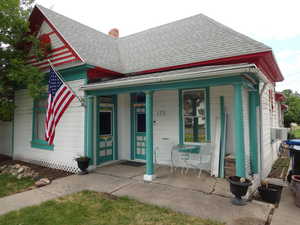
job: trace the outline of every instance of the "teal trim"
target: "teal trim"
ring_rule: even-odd
[[[52,150],[54,149],[54,145],[49,145],[48,142],[43,139],[38,139],[35,135],[35,127],[36,113],[39,112],[46,112],[46,107],[37,107],[37,103],[41,98],[39,99],[34,99],[33,102],[33,107],[32,112],[33,110],[32,117],[32,136],[31,147],[36,148],[47,150]],[[47,99],[47,96],[43,96],[42,99]]]
[[[86,64],[84,65],[82,65],[70,68],[58,70],[58,71],[61,75],[65,81],[71,81],[83,79],[87,80],[87,69],[92,68],[92,67]],[[46,80],[47,81],[49,76],[49,72],[48,72],[45,74]]]
[[[222,178],[224,178],[224,163],[226,150],[225,146],[224,146],[226,142],[225,137],[226,139],[225,122],[225,111],[224,96],[220,96],[220,114],[221,132],[220,150],[219,167],[219,176]]]
[[[52,150],[54,149],[54,145],[49,145],[46,141],[42,140],[32,140],[31,143],[31,147],[34,148],[42,149],[47,150]]]
[[[211,140],[211,120],[210,115],[211,117],[210,112],[210,88],[208,87],[204,88],[206,89],[206,139],[209,143]]]
[[[130,127],[131,137],[130,142],[131,140],[130,144],[131,148],[130,155],[131,160],[134,160],[134,154],[135,144],[135,140],[134,136],[135,137],[134,133],[135,127],[134,122],[135,118],[133,104],[133,94],[134,93],[130,94],[130,122],[131,120]]]
[[[153,154],[153,92],[146,92],[146,117],[146,174],[149,175],[153,175],[154,173]]]
[[[114,160],[118,160],[118,122],[118,113],[118,100],[117,95],[114,95],[113,98],[114,109],[113,116],[113,137],[114,141],[113,142],[114,146],[113,153],[114,156],[113,157]]]
[[[94,141],[93,143],[94,128],[93,124],[94,120],[94,97],[92,96],[88,96],[87,99],[87,133],[86,131],[87,139],[87,155],[90,159],[91,157],[90,164],[91,165],[95,164],[94,163],[94,154],[93,149]]]
[[[246,176],[245,169],[245,161],[244,140],[244,133],[243,108],[242,89],[242,85],[240,84],[235,84],[234,87],[234,133],[235,131],[234,140],[235,151],[236,161],[236,175],[241,177],[245,177]]]
[[[94,95],[98,96],[103,95],[108,95],[124,93],[144,92],[146,91],[165,90],[180,89],[203,88],[205,88],[209,86],[213,86],[228,85],[239,84],[245,82],[244,78],[240,76],[231,76],[229,77],[215,78],[203,80],[182,81],[178,82],[162,82],[154,84],[146,84],[138,86],[125,87],[121,88],[114,88],[102,90],[86,91],[88,95]]]
[[[250,144],[250,156],[251,170],[254,174],[258,173],[258,150],[257,131],[257,115],[256,111],[257,107],[258,92],[249,92],[249,124]]]
[[[179,143],[181,146],[184,142],[183,129],[184,129],[183,126],[184,121],[183,120],[183,103],[182,94],[182,90],[178,90],[178,94],[179,108]]]
[[[190,148],[186,149],[187,148],[178,149],[178,152],[183,152],[187,153],[198,154],[200,151],[200,146],[195,146],[194,148]]]

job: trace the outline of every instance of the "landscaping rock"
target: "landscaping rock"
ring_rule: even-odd
[[[35,182],[35,186],[37,187],[41,187],[49,184],[52,182],[47,178],[43,178]]]
[[[18,174],[22,173],[25,169],[24,167],[20,167],[17,172]]]
[[[17,164],[12,167],[18,169],[21,168],[21,165],[19,164]]]
[[[30,168],[30,167],[18,164],[13,164],[15,165],[4,165],[0,167],[0,173],[6,174],[10,174],[17,177],[17,179],[28,178],[33,178],[34,180],[38,180],[42,177],[39,177],[39,173],[36,172]]]

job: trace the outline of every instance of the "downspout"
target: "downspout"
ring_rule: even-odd
[[[267,82],[263,82],[264,84],[262,89],[259,94],[260,102],[259,110],[260,118],[259,117],[260,123],[260,134],[259,132],[260,137],[260,141],[259,152],[260,150],[259,157],[260,157],[259,164],[259,175],[261,181],[263,179],[262,174],[262,156],[263,142],[263,138],[262,134],[263,132],[263,118],[262,120],[263,115],[262,104],[262,100],[263,94],[267,86]]]

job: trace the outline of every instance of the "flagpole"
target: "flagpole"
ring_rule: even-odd
[[[56,70],[55,69],[55,68],[51,62],[49,58],[48,61],[49,64],[51,68],[52,67],[54,71],[55,71],[58,76],[58,77],[61,81],[62,82],[72,91],[75,96],[80,102],[82,106],[85,106],[85,104],[84,100],[77,95],[67,82],[65,82],[60,73]]]

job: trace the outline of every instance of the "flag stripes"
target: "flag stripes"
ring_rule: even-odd
[[[63,114],[70,104],[75,97],[76,97],[72,90],[60,79],[58,74],[55,71],[51,65],[50,66],[50,73],[48,91],[48,104],[46,116],[45,127],[45,138],[49,145],[52,145],[54,140],[55,134],[55,129]]]

